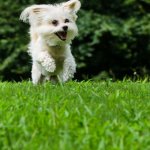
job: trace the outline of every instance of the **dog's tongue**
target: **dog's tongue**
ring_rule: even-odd
[[[64,41],[65,39],[66,41],[67,36],[67,32],[63,32],[65,31],[61,32],[58,32],[56,33],[59,38]]]

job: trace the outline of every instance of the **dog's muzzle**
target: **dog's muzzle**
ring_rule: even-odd
[[[57,38],[59,38],[64,41],[67,39],[67,32],[65,31],[61,31],[59,32],[54,33],[59,37]]]
[[[63,27],[63,31],[60,31],[55,33],[58,37],[59,38],[64,41],[67,39],[67,34],[68,26],[63,26],[62,29]]]

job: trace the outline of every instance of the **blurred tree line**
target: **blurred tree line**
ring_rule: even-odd
[[[99,0],[89,1],[81,0],[82,8],[78,15],[79,17],[77,22],[79,29],[79,35],[73,42],[72,49],[78,65],[78,69],[75,78],[80,80],[90,78],[100,79],[105,78],[121,79],[125,76],[133,77],[135,75],[141,76],[150,75],[150,5],[150,0]],[[27,52],[29,37],[28,33],[29,25],[23,23],[19,20],[19,16],[22,10],[26,7],[33,4],[44,4],[62,2],[62,0],[14,0],[16,1],[8,0],[0,1],[0,80],[14,80],[18,81],[23,79],[27,79],[30,77],[31,63],[31,59]]]

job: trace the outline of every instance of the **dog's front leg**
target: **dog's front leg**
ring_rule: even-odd
[[[39,56],[37,61],[42,65],[42,68],[43,66],[45,70],[49,72],[54,72],[56,68],[56,65],[54,59],[46,52],[41,52]]]
[[[64,82],[68,81],[68,80],[73,78],[74,76],[75,71],[76,73],[76,64],[74,59],[71,55],[71,57],[65,59],[63,67],[63,70],[60,76],[61,80]]]

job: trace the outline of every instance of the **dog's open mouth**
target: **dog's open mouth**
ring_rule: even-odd
[[[67,37],[67,32],[63,31],[58,32],[55,33],[61,40],[65,41]]]

